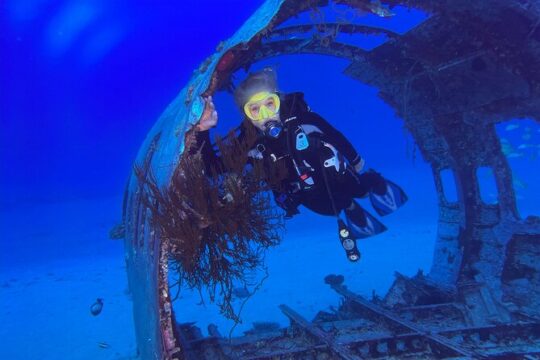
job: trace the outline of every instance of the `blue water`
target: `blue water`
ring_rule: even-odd
[[[146,133],[165,107],[186,83],[194,69],[213,52],[220,41],[232,35],[262,1],[212,1],[203,3],[199,1],[167,1],[154,4],[144,1],[135,1],[122,5],[107,1],[79,1],[7,0],[2,2],[0,15],[2,28],[1,47],[1,119],[3,127],[1,133],[1,200],[3,205],[18,204],[22,201],[48,201],[116,195],[122,191],[134,157]]]
[[[212,53],[219,42],[232,35],[260,4],[261,0],[181,1],[115,3],[104,1],[29,0],[5,0],[0,7],[0,123],[0,310],[0,359],[126,359],[136,353],[130,302],[127,292],[122,242],[108,240],[108,230],[120,220],[122,195],[136,152],[154,121],[187,82],[193,70]],[[413,276],[419,269],[429,272],[436,234],[437,200],[431,170],[393,110],[377,96],[377,90],[342,75],[347,62],[341,59],[303,55],[272,58],[253,66],[255,70],[270,65],[277,71],[282,92],[303,91],[310,106],[345,134],[367,161],[367,165],[403,186],[411,199],[404,208],[384,220],[390,230],[377,239],[362,241],[363,260],[358,264],[348,264],[336,237],[335,220],[315,215],[306,210],[288,222],[283,243],[268,253],[269,279],[245,306],[242,316],[245,322],[234,330],[238,336],[255,321],[276,321],[285,326],[287,322],[276,307],[286,302],[310,319],[318,311],[337,304],[339,299],[323,283],[324,275],[343,272],[351,288],[364,295],[384,294],[397,271]],[[538,162],[540,138],[538,123],[509,120],[496,128],[501,138],[507,139],[521,217],[534,214],[538,206],[531,200],[540,198]],[[198,321],[202,327],[213,321],[227,335],[233,324],[220,316],[215,305],[197,306],[198,299],[186,291],[175,305],[186,310],[178,314],[180,321]],[[363,23],[387,28],[402,34],[426,18],[426,14],[397,8],[395,19],[389,20],[365,15]],[[214,95],[220,119],[215,133],[224,133],[240,119],[229,93]],[[488,172],[479,176],[486,203],[497,197]],[[369,49],[386,41],[381,36],[342,40]],[[89,307],[99,296],[105,299],[104,312],[97,317],[90,316]],[[452,175],[444,179],[452,197]]]
[[[120,218],[123,191],[136,153],[145,135],[164,108],[185,84],[193,71],[215,48],[220,41],[232,35],[259,5],[261,1],[164,1],[157,3],[136,0],[126,3],[78,0],[4,0],[0,5],[0,250],[0,359],[11,360],[49,359],[126,359],[136,354],[131,304],[127,289],[122,242],[108,240],[108,231]],[[98,317],[91,316],[89,309],[98,297],[104,299],[104,309]]]

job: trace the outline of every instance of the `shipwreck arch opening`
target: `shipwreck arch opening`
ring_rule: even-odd
[[[267,251],[268,277],[255,294],[251,295],[253,289],[266,274],[254,274],[250,280],[253,286],[236,289],[235,309],[242,307],[242,324],[236,325],[219,314],[219,308],[203,296],[204,304],[199,305],[199,294],[183,291],[182,297],[173,303],[180,323],[197,320],[203,330],[210,324],[215,324],[226,336],[234,326],[234,337],[252,328],[254,323],[261,324],[275,322],[284,327],[289,322],[277,306],[282,303],[293,304],[305,316],[310,319],[320,310],[336,307],[340,297],[324,285],[323,279],[330,274],[343,274],[349,287],[365,296],[384,295],[392,283],[396,271],[411,277],[420,269],[427,273],[431,265],[436,237],[438,207],[431,166],[423,159],[401,119],[397,118],[391,108],[378,97],[376,89],[343,75],[343,71],[348,61],[335,57],[301,54],[274,57],[257,62],[250,67],[251,72],[271,65],[277,72],[280,90],[284,92],[302,91],[311,109],[320,114],[347,137],[367,161],[366,167],[375,169],[404,188],[409,197],[409,202],[397,212],[381,219],[389,229],[386,233],[358,242],[363,257],[359,264],[349,264],[336,236],[336,218],[317,215],[304,208],[300,208],[301,214],[286,222],[286,232],[281,244]],[[221,91],[213,95],[219,117],[218,125],[212,135],[222,135],[240,123],[240,114],[234,103],[231,92]],[[236,84],[248,74],[244,69],[233,74]],[[366,200],[360,200],[369,212],[374,213]],[[403,256],[414,250],[414,256]]]

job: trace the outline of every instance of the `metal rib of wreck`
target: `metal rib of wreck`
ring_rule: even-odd
[[[327,6],[329,1],[267,0],[231,38],[220,44],[216,50],[194,73],[188,84],[166,109],[150,131],[138,154],[136,162],[143,172],[152,171],[160,187],[166,187],[183,154],[185,135],[200,119],[204,109],[202,98],[226,87],[233,72],[265,58],[285,54],[320,54],[340,57],[351,61],[344,74],[377,88],[381,97],[394,109],[414,138],[425,160],[431,165],[439,202],[439,224],[433,266],[429,274],[408,278],[399,274],[385,298],[367,301],[339,286],[334,287],[345,299],[338,313],[319,317],[311,324],[285,305],[281,308],[291,320],[291,328],[255,337],[259,348],[253,347],[254,338],[237,339],[225,345],[214,327],[209,338],[201,338],[193,326],[176,324],[167,282],[167,248],[151,226],[137,178],[132,175],[125,194],[123,220],[128,278],[132,296],[139,356],[143,359],[206,359],[204,350],[214,349],[213,358],[293,359],[368,358],[467,358],[484,357],[539,358],[540,278],[540,218],[534,215],[522,220],[517,211],[511,171],[494,127],[504,120],[529,118],[540,122],[540,5],[535,1],[479,0],[474,2],[457,0],[338,0],[338,4],[388,17],[393,7],[398,5],[421,9],[430,15],[426,21],[402,35],[373,27],[327,24],[334,32],[318,33],[314,24],[290,27],[279,27],[284,21],[306,10]],[[370,51],[336,41],[339,33],[384,33],[389,40]],[[498,189],[498,204],[487,204],[481,201],[476,171],[481,166],[492,168]],[[451,203],[445,198],[440,174],[445,168],[454,172],[459,199]],[[274,345],[287,340],[288,351]],[[349,329],[349,337],[345,338],[339,329]]]

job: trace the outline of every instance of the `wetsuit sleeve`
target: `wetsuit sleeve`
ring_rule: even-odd
[[[343,154],[351,166],[356,166],[362,159],[348,139],[339,131],[329,124],[326,120],[316,113],[312,112],[305,113],[306,121],[307,122],[316,126],[325,134],[326,134],[330,143],[335,146],[338,151]]]

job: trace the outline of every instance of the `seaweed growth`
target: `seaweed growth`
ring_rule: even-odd
[[[205,288],[212,302],[218,298],[221,312],[228,318],[240,323],[239,316],[232,307],[233,290],[238,281],[246,285],[246,274],[264,268],[264,251],[271,246],[277,245],[284,227],[282,215],[273,207],[270,193],[271,183],[277,183],[283,174],[281,170],[269,176],[267,167],[260,163],[248,165],[248,153],[250,141],[240,141],[233,135],[216,141],[220,154],[221,163],[216,167],[207,168],[200,151],[185,151],[168,187],[163,190],[158,187],[154,176],[150,171],[147,175],[136,167],[135,172],[145,193],[143,197],[145,204],[152,212],[152,225],[168,248],[172,268],[178,271],[180,289],[184,285],[201,293]],[[194,142],[195,132],[189,132],[186,137],[186,149]]]

